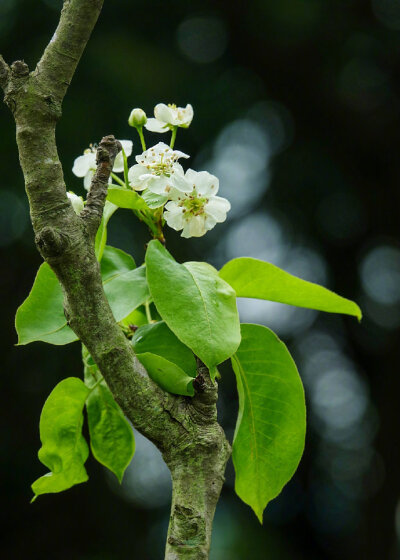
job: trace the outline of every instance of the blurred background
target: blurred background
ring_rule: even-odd
[[[83,183],[71,173],[74,159],[106,133],[133,140],[135,152],[139,152],[139,142],[126,122],[132,107],[143,107],[150,117],[155,103],[193,104],[196,116],[188,131],[179,130],[176,146],[191,155],[190,166],[215,173],[221,181],[220,193],[233,203],[227,222],[200,239],[182,240],[170,228],[167,232],[167,245],[178,260],[207,260],[218,267],[235,256],[261,257],[305,279],[323,284],[360,304],[365,314],[361,325],[354,319],[258,301],[240,300],[241,319],[270,326],[288,345],[298,365],[306,389],[309,423],[305,454],[295,477],[267,508],[263,527],[234,493],[233,467],[229,464],[226,484],[216,513],[211,560],[341,559],[392,560],[400,557],[399,333],[400,325],[399,163],[400,129],[400,0],[199,0],[169,2],[108,0],[64,102],[63,117],[58,127],[58,145],[68,188],[83,195]],[[41,259],[35,248],[15,142],[14,122],[4,104],[0,109],[1,188],[0,192],[1,302],[2,363],[1,388],[1,557],[64,560],[161,560],[169,515],[170,476],[154,446],[137,434],[137,451],[121,488],[93,459],[88,460],[89,482],[59,495],[45,496],[30,506],[30,483],[46,471],[37,459],[39,414],[44,401],[56,383],[66,376],[81,375],[79,343],[60,348],[39,343],[17,348],[13,322],[15,311],[28,294]],[[0,51],[9,62],[21,57],[33,68],[56,26],[61,0],[0,0]],[[109,243],[131,252],[140,263],[149,234],[127,211],[120,210],[110,223]],[[238,408],[234,377],[226,366],[220,386],[220,420],[231,438]],[[165,137],[151,135],[154,143]]]

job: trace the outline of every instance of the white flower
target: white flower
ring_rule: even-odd
[[[84,203],[83,198],[77,195],[74,192],[71,191],[67,192],[67,196],[70,201],[75,212],[78,216],[80,214],[84,207]]]
[[[96,149],[93,145],[89,148],[84,151],[84,155],[80,156],[75,159],[72,171],[77,177],[84,177],[84,189],[89,190],[92,178],[95,172],[96,168]]]
[[[83,155],[75,159],[72,171],[78,177],[84,177],[84,189],[89,190],[92,178],[96,170],[96,146],[90,144],[90,148],[85,150]],[[120,151],[115,159],[113,170],[115,172],[121,172],[124,170],[123,161],[122,151]],[[120,140],[127,157],[132,154],[132,141],[128,140]]]
[[[170,194],[171,201],[166,204],[165,208],[164,217],[168,225],[177,231],[183,230],[181,235],[186,238],[203,236],[207,231],[212,229],[217,224],[225,221],[227,212],[229,211],[231,206],[228,200],[219,196],[215,196],[218,191],[219,185],[219,180],[214,176],[205,171],[199,172],[189,169],[184,176],[187,182],[191,187],[191,192],[187,193],[178,192],[174,190]]]
[[[164,143],[161,142],[136,157],[137,164],[130,168],[128,178],[131,185],[136,191],[141,191],[147,188],[152,192],[159,195],[168,193],[174,188],[181,192],[191,191],[191,187],[185,180],[182,166],[177,161],[180,157],[188,158],[189,156],[179,151],[172,149]]]
[[[155,118],[148,118],[144,128],[152,132],[156,132],[160,133],[167,132],[172,127],[176,126],[184,128],[188,128],[193,118],[193,107],[189,104],[184,108],[171,104],[167,105],[160,103],[155,106],[154,111]]]

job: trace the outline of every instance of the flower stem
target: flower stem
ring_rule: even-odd
[[[143,128],[141,125],[140,127],[136,127],[136,129],[140,138],[141,144],[143,151],[146,151],[146,145],[143,133]]]
[[[153,320],[152,319],[150,308],[150,304],[149,301],[146,301],[145,304],[146,318],[147,316],[148,323],[152,323]]]
[[[176,140],[177,128],[179,127],[175,126],[174,126],[172,130],[171,140],[170,144],[170,148],[172,149],[174,148],[175,140]]]
[[[118,176],[113,173],[111,173],[111,177],[120,185],[126,187],[126,186],[125,182],[118,177]]]

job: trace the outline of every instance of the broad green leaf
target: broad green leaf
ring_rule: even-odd
[[[101,261],[104,249],[106,244],[107,238],[107,226],[110,219],[118,207],[110,202],[106,201],[104,206],[102,219],[98,230],[96,235],[95,242],[95,253],[98,261]]]
[[[16,328],[18,335],[18,344],[23,345],[35,341],[42,341],[57,345],[67,344],[77,340],[75,333],[68,327],[63,309],[63,293],[57,278],[47,263],[43,263],[40,267],[31,291],[28,297],[18,309],[16,316]],[[124,256],[125,263],[122,273],[115,273],[112,277],[108,277],[104,284],[104,289],[115,318],[119,322],[129,315],[132,311],[149,300],[150,296],[148,289],[144,267],[126,271],[127,261]],[[106,271],[110,274],[110,267],[106,265]]]
[[[145,266],[140,267],[117,276],[104,284],[104,290],[116,321],[119,322],[129,315],[132,311],[150,299],[150,295],[147,284],[146,277]]]
[[[17,310],[15,324],[18,335],[18,344],[23,345],[35,341],[41,341],[57,345],[67,344],[77,340],[75,333],[68,327],[64,313],[63,306],[63,293],[59,282],[55,274],[47,263],[43,263],[40,267],[36,276],[32,289],[28,297]]]
[[[238,348],[240,341],[240,329],[235,294],[231,287],[219,277],[217,271],[211,266],[205,263],[191,262],[179,265],[159,242],[154,240],[149,243],[146,255],[147,278],[151,295],[160,315],[174,334],[202,360],[210,370],[211,376],[215,375],[215,366],[230,357]]]
[[[125,471],[131,460],[134,454],[135,448],[135,442],[132,428],[123,413],[119,406],[115,401],[104,381],[93,388],[86,402],[90,437],[90,444],[93,455],[96,460],[113,472],[121,483]]]
[[[142,196],[143,200],[145,201],[149,208],[154,209],[158,208],[164,205],[168,200],[168,196],[166,195],[161,195],[154,193],[148,189],[147,189],[143,191]]]
[[[107,201],[111,202],[117,206],[121,208],[129,209],[134,210],[148,210],[149,208],[146,203],[142,198],[136,191],[125,188],[123,187],[113,186],[108,188]]]
[[[136,266],[133,258],[128,254],[121,250],[107,245],[104,249],[103,255],[100,266],[101,266],[101,274],[103,283],[110,280],[110,279],[119,274],[133,270]]]
[[[193,352],[179,340],[169,328],[165,322],[161,321],[156,323],[148,324],[143,326],[138,329],[132,339],[132,343],[136,354],[151,353],[160,356],[177,365],[188,375],[195,378],[197,374],[196,361]]]
[[[119,406],[115,401],[105,381],[102,377],[95,363],[86,348],[82,345],[82,356],[84,364],[84,370],[85,384],[91,391],[86,402],[90,437],[91,450],[96,459],[114,473],[121,483],[125,471],[131,460],[135,450],[135,442],[132,428]]]
[[[188,376],[186,372],[181,369],[177,364],[173,363],[161,356],[150,353],[141,353],[136,356],[146,369],[152,379],[162,388],[171,393],[188,396],[194,396],[193,381],[193,377]]]
[[[42,446],[38,454],[40,460],[51,472],[41,477],[32,484],[32,489],[36,497],[42,494],[60,492],[89,479],[85,469],[84,464],[88,456],[88,446],[82,434],[83,416],[83,409],[89,390],[80,379],[72,377],[60,382],[51,393],[44,405],[40,420],[40,437]]]
[[[237,297],[257,298],[328,312],[352,315],[361,320],[362,314],[357,304],[319,285],[301,279],[286,272],[267,262],[251,258],[244,257],[231,260],[220,270],[219,275],[235,289]]]
[[[295,364],[286,347],[272,331],[263,326],[248,324],[241,325],[242,339],[240,346],[231,361],[236,375],[239,398],[239,410],[233,445],[233,461],[236,473],[235,488],[237,494],[245,503],[251,506],[261,523],[264,510],[269,501],[276,497],[293,475],[300,461],[304,447],[306,420],[306,412],[303,386]]]

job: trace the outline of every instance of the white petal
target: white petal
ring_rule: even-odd
[[[147,180],[147,188],[152,192],[156,194],[168,194],[168,189],[171,185],[169,178],[162,176],[157,176],[151,175]]]
[[[177,158],[181,158],[182,157],[186,159],[191,157],[190,156],[178,150],[174,150],[174,154]]]
[[[91,152],[78,157],[75,159],[72,171],[77,177],[85,177],[85,176],[91,168],[96,168],[96,154]]]
[[[130,140],[120,140],[120,144],[121,143],[127,157],[129,157],[132,153],[133,142]]]
[[[191,104],[187,104],[186,108],[184,109],[180,109],[181,113],[180,126],[186,128],[190,125],[192,120],[193,120],[194,113],[193,108]]]
[[[164,123],[171,123],[172,125],[174,117],[173,112],[168,106],[162,103],[155,105],[154,112],[154,114],[157,120],[158,120]]]
[[[151,132],[159,133],[163,133],[169,131],[169,127],[164,123],[159,121],[155,118],[148,118],[146,124],[144,125],[146,129],[150,131]]]
[[[208,202],[205,206],[205,210],[206,214],[212,216],[216,221],[216,222],[220,223],[226,220],[226,213],[230,210],[231,206],[228,200],[224,198],[216,196],[218,197],[211,197]]]
[[[199,237],[203,236],[206,232],[205,224],[205,220],[204,216],[194,216],[188,220],[185,226],[181,235],[186,238],[193,237]]]
[[[89,191],[91,184],[92,179],[95,173],[95,169],[89,169],[89,170],[85,176],[84,179],[84,188],[88,191]]]
[[[136,190],[144,190],[146,187],[146,181],[141,180],[140,178],[146,171],[147,173],[147,168],[141,165],[136,164],[129,169],[128,174],[128,179],[131,186]]]
[[[173,174],[171,174],[170,181],[172,187],[182,193],[187,192],[187,193],[192,192],[192,186],[186,179],[182,171],[175,169]]]
[[[80,214],[84,207],[84,203],[82,197],[78,196],[74,192],[70,191],[71,192],[67,192],[67,196],[70,201],[75,212],[78,216]]]
[[[189,168],[186,172],[185,176],[189,183],[195,186],[197,192],[202,196],[211,196],[215,195],[218,191],[219,187],[219,182],[218,178],[211,174],[206,171],[197,172]]]
[[[169,227],[177,231],[182,230],[185,224],[183,213],[183,209],[177,206],[170,206],[171,202],[165,207],[169,206],[168,210],[164,211],[164,217]],[[171,203],[174,204],[176,203]]]
[[[113,168],[113,172],[119,173],[124,171],[124,163],[122,149],[116,156]],[[132,141],[128,140],[120,140],[121,143],[127,157],[131,156],[132,150],[132,145],[133,145]]]
[[[217,223],[217,222],[214,217],[211,216],[206,214],[205,221],[205,227],[207,231],[211,230]]]

